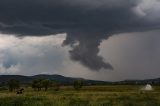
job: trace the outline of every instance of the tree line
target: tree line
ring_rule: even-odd
[[[52,88],[56,91],[58,91],[60,89],[61,85],[61,84],[56,81],[48,80],[50,79],[36,78],[38,79],[34,79],[31,84],[31,88],[32,87],[34,91],[39,91],[43,90],[46,91],[50,88]],[[8,88],[10,92],[11,90],[11,92],[19,90],[21,86],[20,81],[15,79],[10,79],[12,80],[9,80],[7,84],[8,84]],[[83,81],[79,79],[74,81],[73,82],[73,87],[75,90],[79,90],[81,89],[83,85]]]

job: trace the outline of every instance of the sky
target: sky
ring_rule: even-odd
[[[159,58],[160,50],[159,46],[160,44],[160,13],[159,15],[160,7],[160,0],[63,0],[59,1],[55,0],[1,0],[0,3],[0,75],[11,75],[15,74],[22,75],[51,74],[58,74],[71,77],[80,77],[88,79],[112,81],[131,79],[141,79],[156,78],[160,77],[160,56]]]

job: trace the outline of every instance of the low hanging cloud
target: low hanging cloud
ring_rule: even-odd
[[[79,62],[93,70],[98,70],[102,68],[109,69],[113,69],[113,67],[108,63],[100,56],[98,56],[99,46],[102,40],[107,39],[115,33],[119,33],[133,31],[143,31],[148,30],[155,29],[159,28],[160,24],[160,15],[158,14],[160,10],[160,0],[59,0],[61,1],[53,0],[0,0],[0,32],[6,34],[13,34],[18,37],[27,36],[43,36],[53,34],[62,33],[66,33],[67,37],[63,44],[64,45],[70,45],[73,49],[70,51],[71,59]]]

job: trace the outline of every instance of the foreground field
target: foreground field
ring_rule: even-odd
[[[153,86],[154,90],[152,91],[141,91],[142,86],[124,86],[117,85],[113,86],[95,86],[83,87],[80,91],[76,91],[71,87],[62,87],[59,91],[55,91],[51,89],[50,88],[47,92],[43,91],[39,91],[41,92],[34,91],[30,88],[25,88],[25,90],[24,94],[20,95],[14,94],[16,93],[11,93],[7,91],[0,91],[0,106],[160,106],[160,87],[158,86]]]

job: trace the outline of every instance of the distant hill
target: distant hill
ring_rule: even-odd
[[[104,81],[88,80],[87,79],[79,78],[66,77],[61,75],[49,75],[39,74],[41,75],[30,76],[14,75],[0,75],[0,85],[2,85],[6,84],[9,80],[14,79],[18,80],[23,84],[31,84],[34,79],[38,78],[42,78],[51,80],[56,81],[60,83],[65,85],[69,85],[73,84],[74,81],[79,79],[83,80],[84,84],[90,85],[93,84],[91,85],[98,84],[105,84],[108,82]]]
[[[139,80],[127,80],[114,82],[104,81],[91,80],[80,78],[67,77],[60,75],[49,75],[39,74],[41,75],[30,76],[14,75],[0,75],[0,85],[5,85],[9,80],[14,79],[18,80],[22,83],[20,84],[31,84],[34,79],[38,78],[42,78],[51,80],[56,81],[60,83],[65,85],[69,85],[73,84],[74,81],[78,79],[84,80],[83,81],[85,85],[98,85],[113,84],[113,85],[116,84],[122,84],[120,85],[125,84],[123,85],[132,84],[156,84],[154,85],[160,84],[160,78],[153,79]]]
[[[127,80],[116,82],[114,83],[125,84],[138,84],[136,85],[141,84],[139,85],[146,84],[159,85],[160,85],[160,78],[154,78],[156,79],[152,79],[138,80]]]

